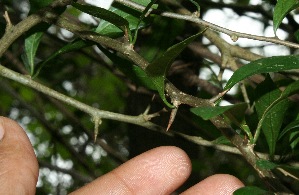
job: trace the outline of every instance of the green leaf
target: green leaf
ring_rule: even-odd
[[[166,74],[175,58],[195,39],[204,31],[202,31],[188,38],[181,42],[176,44],[169,48],[167,50],[163,55],[157,58],[151,63],[147,66],[146,70],[145,70],[149,77],[151,78],[157,89],[161,98],[166,105],[172,108],[173,108],[173,104],[172,106],[166,99],[164,92],[164,87],[165,89],[164,83],[166,78]]]
[[[24,53],[25,57],[23,59],[26,66],[27,70],[29,70],[31,76],[32,75],[34,74],[35,66],[35,59],[36,53],[42,37],[43,36],[43,32],[36,32],[25,39],[25,47],[24,45],[25,55]]]
[[[141,12],[132,9],[124,6],[122,5],[117,5],[119,6],[114,6],[110,7],[109,12],[111,12],[121,17],[127,21],[128,21],[129,26],[128,27],[129,31],[135,30],[138,25],[138,29],[143,28],[146,26],[148,19],[149,18],[145,18],[147,19],[139,23]],[[123,33],[114,25],[108,21],[104,20],[101,20],[97,28],[96,27],[96,32],[102,35],[111,37],[115,37],[122,36]],[[140,0],[135,0],[133,1],[137,3],[145,6],[149,4],[152,0],[144,0],[138,1]]]
[[[299,131],[293,131],[295,132],[291,132],[290,135],[289,139],[290,147],[294,150],[298,144],[299,142]]]
[[[297,121],[294,121],[290,123],[284,128],[280,134],[278,139],[281,139],[284,135],[290,131],[295,130],[293,129],[298,129],[299,127],[299,120],[295,120]]]
[[[219,115],[225,113],[223,112],[229,111],[229,110],[244,104],[237,104],[233,105],[224,106],[206,107],[198,107],[189,109],[192,111],[190,112],[192,112],[198,116],[202,117],[204,120],[208,120]]]
[[[288,99],[284,99],[277,103],[273,106],[272,104],[280,97],[281,92],[274,84],[268,75],[265,80],[257,86],[255,91],[256,95],[255,106],[259,119],[259,124],[257,128],[257,132],[259,132],[261,127],[263,132],[265,136],[269,147],[269,151],[270,155],[273,155],[275,151],[276,143],[285,114],[286,110],[288,109],[289,103]]]
[[[267,160],[261,159],[259,159],[256,163],[257,166],[263,169],[269,170],[277,168],[276,169],[281,172],[285,175],[285,176],[290,177],[298,181],[299,181],[299,168],[295,166],[292,166],[284,164],[276,164]]]
[[[98,7],[90,5],[84,5],[76,3],[73,3],[72,6],[78,9],[83,12],[87,13],[91,15],[102,19],[116,26],[124,32],[127,32],[129,28],[129,22],[125,19],[117,14],[114,13],[108,10]]]
[[[151,25],[151,29],[154,33],[155,32],[154,36],[150,36],[144,40],[143,41],[143,45],[141,45],[140,54],[140,55],[148,61],[151,62],[156,58],[160,56],[172,45],[173,45],[175,40],[176,40],[177,36],[181,34],[185,28],[184,21],[179,20],[175,20],[167,18],[162,18],[162,16],[156,16],[153,21]],[[177,29],[174,31],[169,31],[169,29]],[[169,33],[164,33],[167,31]]]
[[[146,16],[146,15],[148,12],[152,7],[157,0],[151,0],[151,1],[146,7],[139,18],[139,20],[135,28],[136,29],[134,35],[133,39],[133,43],[134,45],[137,39],[138,29],[139,31],[140,25],[141,23]]]
[[[299,90],[299,81],[295,81],[286,87],[285,89],[278,98],[271,103],[269,107],[264,111],[263,115],[264,117],[261,118],[261,120],[264,120],[265,116],[266,116],[267,116],[268,112],[271,111],[274,106],[283,101],[290,96],[297,93]],[[281,134],[285,134],[286,132],[290,130],[291,129],[284,129]],[[281,137],[283,135],[280,135],[280,138],[277,139],[280,139]]]
[[[258,187],[254,186],[245,186],[247,187],[243,187],[236,190],[233,194],[234,195],[274,195],[274,193],[267,191],[264,190]]]
[[[278,28],[282,21],[289,12],[298,7],[299,7],[299,0],[277,0],[277,3],[274,9],[273,18],[273,25],[275,35],[276,33],[276,32]]]
[[[29,0],[30,4],[30,14],[35,12],[42,8],[47,6],[53,2],[55,0],[41,0],[43,1],[39,0]]]
[[[198,14],[199,12],[200,14],[200,8],[199,4],[195,1],[193,0],[189,0],[190,2],[196,6]]]
[[[118,68],[120,70],[135,83],[143,86],[153,90],[156,90],[156,88],[154,84],[153,84],[151,80],[147,75],[144,70],[142,70],[139,66],[132,64],[132,62],[128,60],[122,58],[112,53],[106,49],[98,45],[99,49],[112,61],[113,61]]]
[[[294,82],[293,82],[285,88],[285,89],[282,93],[280,98],[286,98],[299,92],[299,80]]]
[[[276,72],[286,70],[296,69],[299,68],[299,56],[297,55],[291,55],[287,56],[276,56],[267,58],[263,58],[252,62],[239,68],[232,76],[227,83],[224,89],[229,89],[242,80],[255,74],[267,73],[272,72]]]
[[[62,54],[74,51],[76,51],[85,47],[91,46],[94,43],[92,43],[79,39],[75,40],[74,41],[67,44],[55,52],[45,60],[41,62],[36,65],[36,72],[33,77],[36,77],[44,66],[50,61],[57,57],[58,56]]]
[[[239,124],[239,126],[242,122],[243,121],[244,123],[245,113],[248,108],[248,104],[244,102],[242,103],[234,104],[234,105],[229,111],[229,113],[225,113],[227,117],[229,117],[232,122],[232,118],[234,118],[235,122]]]
[[[262,169],[269,170],[273,169],[279,166],[279,165],[276,164],[270,161],[262,159],[258,159],[256,162],[256,166]]]
[[[221,136],[219,137],[211,142],[213,142],[213,144],[220,144],[227,145],[231,145],[231,141],[226,137],[225,136]]]

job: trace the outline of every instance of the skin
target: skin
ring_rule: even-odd
[[[191,170],[191,164],[190,160],[185,152],[177,147],[169,146],[163,146],[148,151],[134,158],[107,174],[97,179],[72,193],[72,195],[114,194],[118,195],[141,194],[155,194],[168,195],[184,183],[190,174]],[[30,195],[35,193],[38,176],[38,163],[29,139],[23,129],[14,121],[4,117],[0,117],[0,185],[0,194],[26,194]],[[231,175],[220,174],[209,177],[182,193],[184,195],[199,194],[203,195],[207,194],[222,195],[231,194],[237,189],[244,186],[238,179]]]

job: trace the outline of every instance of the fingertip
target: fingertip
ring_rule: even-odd
[[[217,175],[210,176],[207,181],[207,182],[212,181],[214,181],[218,183],[218,185],[217,187],[224,192],[228,193],[226,194],[231,194],[236,190],[244,186],[244,185],[239,179],[232,175],[226,174],[215,174]]]
[[[191,172],[191,162],[187,154],[181,149],[177,147],[173,146],[161,146],[148,151],[132,159],[130,163],[123,166],[113,171],[120,175],[127,175],[127,181],[128,185],[132,186],[136,189],[140,189],[144,190],[142,186],[152,185],[156,187],[154,194],[158,192],[160,187],[172,186],[168,190],[160,188],[162,190],[166,190],[166,192],[157,193],[160,194],[165,194],[170,193],[177,187],[183,183],[189,176]],[[141,174],[139,179],[134,180],[129,176],[132,171],[136,175]],[[141,183],[144,182],[144,184]],[[175,188],[172,187],[175,186]]]
[[[132,164],[118,172],[124,175],[129,175],[131,169],[133,169],[136,167],[135,163],[140,165],[138,170],[136,170],[134,174],[136,175],[140,174],[140,179],[133,179],[129,177],[125,178],[126,183],[134,188],[135,192],[134,194],[142,194],[146,193],[153,194],[169,194],[176,190],[180,186],[185,182],[190,175],[192,167],[191,165],[191,161],[187,154],[181,149],[177,147],[173,146],[162,146],[153,149],[136,157],[132,160]],[[153,188],[149,188],[145,186],[153,186]]]
[[[194,186],[190,188],[183,193],[183,195],[194,194],[199,194],[204,195],[215,194],[228,195],[233,194],[234,191],[244,186],[244,184],[237,178],[231,175],[227,174],[216,174],[209,177],[208,177]]]
[[[191,163],[189,158],[185,152],[177,147],[169,146],[163,146],[161,147],[155,148],[136,157],[107,174],[85,186],[74,193],[75,194],[96,194],[98,193],[105,194],[170,194],[184,182],[189,176],[191,172]]]

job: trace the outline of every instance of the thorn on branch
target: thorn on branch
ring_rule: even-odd
[[[152,118],[160,116],[161,111],[162,112],[165,112],[167,110],[163,109],[155,113],[151,114],[145,114],[143,113],[142,115],[144,120],[146,121],[150,121]]]
[[[198,11],[196,11],[192,13],[192,16],[196,18],[199,18],[200,16],[200,12]]]
[[[218,81],[221,82],[223,78],[224,71],[225,69],[221,67],[220,66],[220,70],[218,75],[217,78]]]
[[[211,98],[210,101],[212,103],[214,103],[225,95],[230,89],[228,89],[224,90],[223,92],[221,92],[217,95]]]
[[[99,131],[99,126],[102,122],[101,118],[98,116],[94,116],[92,120],[93,120],[95,126],[94,129],[94,142],[95,144]]]
[[[10,18],[7,11],[5,11],[3,16],[7,24],[6,25],[6,31],[7,31],[13,26],[11,22]]]
[[[166,131],[168,131],[173,123],[178,110],[178,108],[181,103],[182,102],[180,102],[176,100],[175,100],[172,102],[175,107],[176,108],[172,109],[170,116],[170,117],[167,128],[166,127]]]

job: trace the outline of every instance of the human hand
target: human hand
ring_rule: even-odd
[[[134,158],[112,171],[72,193],[72,195],[79,195],[86,194],[90,195],[101,194],[115,194],[119,195],[124,194],[169,194],[185,182],[191,171],[191,164],[190,160],[185,152],[178,148],[170,146],[159,147],[146,152]],[[29,140],[22,128],[16,122],[0,116],[0,194],[29,194],[27,195],[35,194],[36,183],[38,178],[38,163]],[[233,176],[221,174],[211,176],[200,182],[183,193],[183,195],[194,194],[209,194],[222,194],[220,195],[230,194],[237,189],[243,186],[242,182]]]

